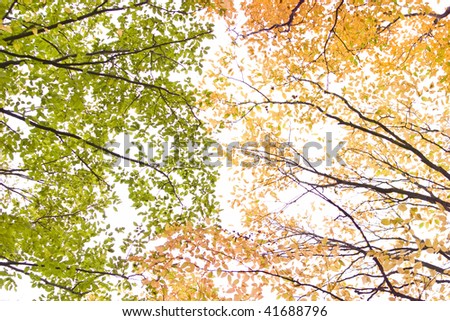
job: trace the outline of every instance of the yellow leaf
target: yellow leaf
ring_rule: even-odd
[[[31,30],[32,32],[35,36],[38,35],[38,29],[36,28],[32,28]]]
[[[22,45],[22,44],[18,42],[14,42],[13,44],[13,48],[17,51],[19,51],[21,49]]]
[[[122,38],[123,33],[123,29],[119,29],[118,28],[117,33],[120,39],[121,36]]]
[[[363,283],[370,283],[370,277],[366,275],[364,275],[362,279]]]
[[[12,33],[12,30],[10,26],[6,25],[1,25],[0,23],[0,30],[7,31],[5,32]]]
[[[404,204],[400,204],[398,207],[399,210],[402,211],[406,211],[407,210],[407,206]]]
[[[391,224],[391,220],[387,218],[385,218],[381,220],[381,224],[385,225],[389,225]]]
[[[330,266],[330,270],[335,272],[339,272],[340,270],[341,265],[339,263],[335,263],[337,264],[334,264]]]

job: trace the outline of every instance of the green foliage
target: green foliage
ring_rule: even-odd
[[[15,287],[14,280],[22,275],[29,276],[33,286],[44,288],[47,299],[78,299],[89,293],[107,293],[118,279],[127,280],[128,267],[123,253],[119,256],[111,256],[120,244],[123,251],[130,248],[132,242],[134,252],[142,251],[146,240],[163,230],[167,224],[183,224],[187,221],[197,222],[216,215],[212,194],[217,175],[215,171],[182,148],[178,156],[170,155],[164,164],[155,164],[130,153],[129,167],[113,166],[119,159],[124,166],[123,152],[107,147],[122,133],[130,134],[134,143],[158,145],[175,137],[181,141],[195,141],[202,145],[207,143],[206,133],[196,114],[196,92],[186,75],[201,71],[201,57],[207,52],[201,41],[211,37],[211,26],[197,19],[202,8],[194,1],[185,1],[180,5],[171,0],[163,4],[152,1],[23,1],[0,2],[0,15],[3,19],[0,28],[0,112],[1,150],[0,159],[0,287],[9,290]],[[130,199],[141,215],[136,220],[136,231],[122,237],[123,228],[114,229],[106,224],[108,209],[119,204],[116,184],[128,184]],[[118,213],[126,220],[129,213]]]

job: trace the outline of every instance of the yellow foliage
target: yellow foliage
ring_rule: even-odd
[[[234,162],[235,189],[233,206],[241,209],[247,237],[216,227],[196,229],[192,227],[177,236],[189,244],[180,257],[175,255],[178,244],[172,240],[165,245],[170,260],[182,262],[188,257],[193,259],[194,269],[176,269],[177,280],[187,275],[203,280],[203,273],[214,271],[210,289],[202,288],[210,298],[259,299],[264,286],[270,288],[277,296],[295,299],[359,300],[377,297],[392,300],[441,300],[450,298],[450,288],[443,286],[450,278],[443,268],[450,258],[448,226],[450,179],[449,147],[450,143],[450,77],[449,17],[436,13],[423,1],[271,1],[253,0],[240,3],[246,22],[228,15],[227,21],[239,35],[233,44],[236,53],[224,52],[223,57],[211,62],[215,69],[207,75],[217,79],[214,104],[210,106],[212,126],[223,122],[225,114],[227,123],[240,124],[241,133],[235,138],[261,142],[259,154],[264,163],[246,169]],[[309,142],[321,142],[324,152],[311,161],[326,159],[326,132],[333,132],[333,148],[340,139],[346,142],[331,164],[311,167],[300,158],[291,160]],[[238,75],[229,66],[239,59],[241,67]],[[264,137],[270,137],[272,147],[264,149]],[[287,140],[294,145],[284,150],[280,148]],[[339,164],[338,155],[345,163]],[[179,282],[169,287],[180,287]]]

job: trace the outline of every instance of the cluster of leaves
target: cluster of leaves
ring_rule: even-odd
[[[201,59],[207,50],[202,41],[212,37],[212,25],[200,19],[204,6],[195,1],[75,1],[46,1],[12,0],[0,2],[0,129],[1,133],[0,176],[0,288],[14,289],[16,279],[26,275],[31,279],[32,286],[43,288],[47,299],[78,299],[91,292],[109,298],[112,284],[119,280],[129,287],[130,273],[124,250],[141,251],[147,239],[158,234],[170,223],[180,224],[216,216],[217,208],[213,195],[216,172],[199,159],[201,148],[194,151],[178,148],[178,154],[170,153],[162,163],[160,153],[153,159],[111,148],[113,142],[126,132],[134,144],[158,146],[162,141],[195,142],[202,147],[209,143],[202,123],[197,117],[196,97],[200,93],[192,86],[188,75],[201,72]],[[116,186],[128,186],[130,200],[141,216],[137,219],[132,214],[135,210],[130,208],[128,213],[119,213],[123,220],[136,220],[136,230],[120,237],[122,226],[114,230],[107,222],[111,208],[119,203]]]
[[[266,288],[287,299],[317,299],[350,300],[380,298],[396,300],[447,300],[450,295],[450,239],[448,214],[450,210],[450,167],[448,162],[450,139],[449,79],[450,67],[449,8],[438,14],[422,1],[307,1],[301,0],[265,1],[242,1],[241,8],[247,19],[241,26],[232,14],[227,16],[234,45],[223,49],[223,55],[208,76],[215,79],[216,90],[209,95],[213,115],[212,124],[222,131],[239,125],[243,132],[239,141],[263,142],[267,136],[271,141],[261,148],[242,146],[243,157],[251,156],[260,161],[258,166],[233,168],[236,180],[233,204],[242,211],[245,238],[219,227],[182,229],[169,234],[167,243],[147,256],[136,258],[148,273],[150,298],[156,286],[150,281],[162,274],[153,270],[162,254],[171,264],[164,267],[179,275],[197,272],[197,279],[216,278],[215,288],[205,294],[238,299],[258,299]],[[323,161],[331,156],[324,151],[313,158],[302,157],[301,146],[311,140],[323,141],[326,131],[331,131],[346,143],[339,152],[339,158],[329,166],[312,166],[312,161]],[[181,285],[169,284],[165,291],[176,297]]]

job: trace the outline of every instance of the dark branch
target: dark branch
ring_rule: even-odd
[[[251,32],[245,35],[244,37],[247,37],[257,33],[270,31],[274,29],[279,29],[283,27],[287,27],[287,30],[284,32],[289,32],[294,19],[296,14],[300,7],[305,1],[306,0],[300,0],[293,9],[290,14],[288,19],[285,23],[275,24],[270,27],[263,28],[259,30]]]
[[[72,18],[60,21],[48,26],[42,27],[37,29],[37,34],[42,33],[56,28],[61,25],[66,25],[92,17],[105,13],[112,12],[120,11],[133,8],[142,6],[148,3],[148,1],[143,1],[129,6],[113,8],[110,8],[99,10],[96,9],[86,14],[82,15]],[[4,41],[10,43],[16,40],[28,37],[34,35],[33,31],[24,31],[24,32],[14,35],[3,38]]]

